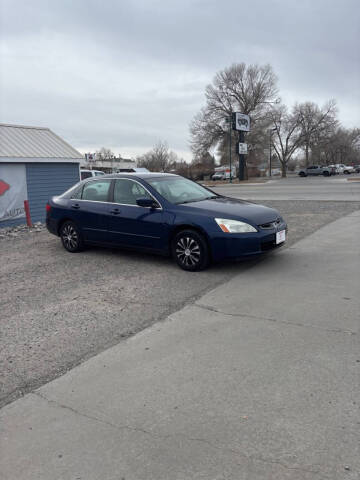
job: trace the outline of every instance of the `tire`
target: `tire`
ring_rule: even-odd
[[[172,240],[171,247],[172,255],[180,268],[187,271],[199,271],[205,269],[209,264],[210,258],[209,249],[205,240],[202,235],[193,230],[183,230],[176,234]]]
[[[327,176],[326,177],[330,175],[328,171],[324,171],[323,174],[323,176]]]
[[[61,225],[60,230],[60,236],[63,246],[67,251],[71,253],[75,253],[80,251],[84,249],[84,244],[82,236],[78,228],[74,222],[70,221],[66,221]]]
[[[306,176],[305,172],[300,172],[299,175],[301,177],[306,177],[307,175]]]

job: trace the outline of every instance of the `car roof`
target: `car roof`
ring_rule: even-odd
[[[137,178],[141,179],[146,180],[150,178],[155,178],[174,177],[178,177],[178,175],[174,174],[159,172],[121,172],[117,174],[106,174],[105,177],[108,178]]]

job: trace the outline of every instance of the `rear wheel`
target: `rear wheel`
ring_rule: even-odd
[[[171,250],[172,248],[172,254],[178,265],[183,269],[187,271],[197,271],[205,269],[209,263],[209,250],[206,242],[203,236],[195,231],[191,230],[185,230],[176,234],[172,241]]]
[[[323,174],[323,176],[329,176],[329,172],[328,171],[324,171]]]
[[[84,246],[82,236],[79,230],[74,222],[70,221],[65,221],[62,225],[60,229],[60,237],[63,245],[66,250],[72,253],[78,252],[82,250]]]

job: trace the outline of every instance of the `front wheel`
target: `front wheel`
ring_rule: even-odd
[[[323,174],[323,176],[329,176],[330,175],[328,171],[324,171]]]
[[[78,228],[73,221],[67,221],[62,224],[60,231],[60,237],[63,245],[66,250],[72,253],[78,252],[82,250],[84,246],[82,236]]]
[[[306,177],[306,176],[305,172],[300,172],[299,175],[301,177]]]
[[[185,230],[176,234],[172,241],[171,250],[172,250],[172,254],[178,265],[183,269],[187,271],[199,271],[204,269],[208,266],[210,258],[209,257],[209,250],[204,237],[195,231],[191,230]]]

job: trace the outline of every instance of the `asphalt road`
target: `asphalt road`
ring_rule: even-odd
[[[64,251],[57,238],[43,231],[0,240],[0,313],[0,349],[1,381],[0,406],[7,403],[60,375],[77,364],[167,316],[211,289],[250,267],[248,263],[217,265],[204,272],[190,274],[180,270],[170,259],[134,253],[97,248],[90,249],[80,254],[70,254]],[[261,202],[278,208],[288,222],[290,232],[288,246],[330,222],[360,208],[359,202],[302,201],[296,200],[279,201],[272,199]],[[221,187],[224,194],[227,187]]]
[[[267,183],[232,185],[224,185],[213,189],[218,193],[251,200],[297,200],[330,201],[360,201],[360,175],[340,175],[329,177],[309,177],[301,178],[297,176],[292,176],[285,179],[275,178]]]

